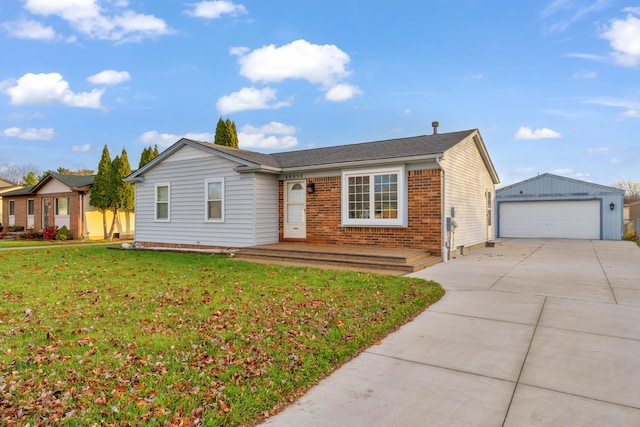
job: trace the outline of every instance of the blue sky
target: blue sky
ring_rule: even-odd
[[[479,128],[504,186],[546,172],[608,185],[620,180],[640,180],[640,7],[632,0],[462,1],[403,1],[351,0],[312,2],[274,0],[262,1],[8,0],[0,3],[0,49],[4,57],[0,71],[0,167],[10,164],[33,164],[42,171],[59,167],[96,169],[105,143],[114,157],[125,147],[134,169],[144,147],[156,144],[163,150],[183,136],[212,142],[219,116],[236,122],[241,148],[264,152],[312,148],[428,134],[433,120],[440,121],[440,132]]]

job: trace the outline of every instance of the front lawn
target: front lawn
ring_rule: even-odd
[[[9,248],[21,248],[25,247],[48,246],[73,245],[102,244],[108,243],[115,244],[120,244],[124,241],[89,240],[68,240],[64,241],[60,240],[4,240],[0,239],[0,249]]]
[[[436,283],[396,276],[261,265],[210,255],[108,250],[99,245],[5,251],[0,253],[0,425],[94,425],[249,425],[277,412],[340,365],[439,299],[444,292]]]

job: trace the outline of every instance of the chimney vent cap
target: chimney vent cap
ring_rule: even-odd
[[[438,133],[437,131],[439,126],[439,122],[437,121],[433,121],[432,124],[433,130],[433,134],[437,134]]]

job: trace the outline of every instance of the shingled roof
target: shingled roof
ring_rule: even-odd
[[[370,142],[287,152],[270,154],[277,161],[282,168],[287,168],[344,163],[385,159],[401,158],[430,155],[442,153],[455,145],[475,131],[467,130],[449,133],[426,135]]]
[[[453,132],[384,140],[369,142],[311,149],[268,154],[218,145],[212,143],[183,138],[178,141],[150,162],[130,175],[126,180],[132,182],[134,181],[185,145],[197,147],[243,164],[242,171],[254,171],[258,169],[272,173],[281,173],[296,168],[325,167],[332,167],[346,164],[426,157],[442,154],[477,131],[477,129]],[[488,167],[493,168],[489,163]]]
[[[21,188],[4,193],[3,196],[15,196],[35,194],[49,181],[54,178],[61,182],[72,189],[78,189],[84,187],[88,187],[92,185],[95,177],[95,175],[70,175],[51,172],[35,185]]]

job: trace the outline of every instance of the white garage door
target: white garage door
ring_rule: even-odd
[[[528,238],[564,238],[587,239],[600,239],[600,203],[597,199],[587,201],[555,201],[533,202],[504,202],[500,204],[499,237]]]

